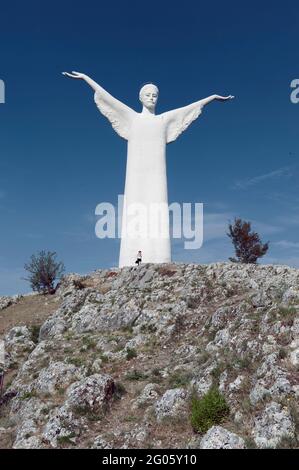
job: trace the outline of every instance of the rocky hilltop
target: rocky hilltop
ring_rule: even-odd
[[[55,295],[55,309],[38,328],[22,324],[5,332],[5,387],[0,403],[0,447],[27,448],[48,448],[71,447],[104,449],[115,448],[299,448],[299,270],[283,266],[264,266],[218,263],[209,265],[182,264],[142,265],[138,268],[99,270],[87,276],[71,274],[63,278]],[[21,300],[0,297],[0,307],[8,316],[11,305]]]

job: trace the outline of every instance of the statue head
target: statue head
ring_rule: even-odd
[[[147,108],[151,110],[155,108],[158,98],[159,91],[157,86],[151,83],[146,83],[140,90],[139,94],[139,98],[142,104]]]

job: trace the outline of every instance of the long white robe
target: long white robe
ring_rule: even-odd
[[[171,261],[171,252],[169,232],[169,222],[166,167],[166,144],[175,141],[180,134],[201,114],[203,106],[202,101],[198,101],[187,106],[157,115],[146,113],[138,113],[112,96],[106,90],[102,89],[95,93],[94,97],[96,105],[102,114],[108,119],[119,136],[128,141],[127,152],[127,161],[123,211],[122,216],[122,230],[119,263],[120,267],[133,265],[138,251],[142,251],[144,263],[162,263]],[[142,218],[146,215],[146,221]]]

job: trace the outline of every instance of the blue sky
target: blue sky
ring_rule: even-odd
[[[56,251],[65,264],[67,271],[85,273],[101,267],[115,266],[118,260],[119,240],[98,240],[94,233],[96,204],[103,201],[115,202],[124,189],[126,154],[126,143],[118,137],[95,106],[91,89],[83,82],[67,79],[60,74],[65,70],[79,70],[89,75],[115,96],[139,111],[138,91],[143,82],[152,81],[161,89],[157,113],[187,104],[212,94],[234,94],[237,99],[228,103],[213,103],[206,107],[201,117],[174,143],[169,146],[167,155],[169,202],[204,202],[204,244],[200,250],[184,250],[181,242],[173,242],[173,260],[203,263],[227,260],[233,253],[231,242],[225,234],[228,221],[237,216],[250,220],[264,241],[271,240],[269,252],[262,262],[285,264],[299,267],[299,198],[298,185],[299,163],[299,141],[298,134],[299,106],[290,102],[290,82],[299,76],[298,23],[298,2],[282,2],[268,6],[254,0],[245,6],[239,2],[163,1],[139,2],[135,1],[95,2],[29,2],[1,5],[0,54],[0,77],[6,84],[6,103],[0,105],[0,296],[29,291],[28,283],[21,279],[24,275],[23,266],[31,254],[43,249]]]

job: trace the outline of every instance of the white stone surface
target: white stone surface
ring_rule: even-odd
[[[231,432],[220,426],[213,426],[203,437],[200,442],[200,449],[245,449],[245,443],[243,439],[235,434]]]
[[[203,106],[201,102],[194,103],[183,108],[157,115],[153,112],[158,96],[158,89],[153,85],[147,85],[140,91],[140,99],[143,105],[143,109],[141,113],[136,112],[114,98],[104,90],[98,90],[95,94],[95,101],[99,110],[107,117],[118,134],[128,141],[126,175],[122,221],[122,233],[119,264],[120,267],[134,264],[138,250],[142,250],[143,262],[147,263],[151,262],[160,263],[171,261],[166,169],[166,144],[173,141],[200,115]],[[151,216],[156,207],[161,211],[161,217]]]
[[[138,113],[112,96],[97,83],[86,75],[78,72],[63,73],[67,76],[84,80],[95,91],[94,100],[99,110],[110,122],[117,134],[128,142],[126,175],[122,219],[121,245],[120,250],[119,267],[134,265],[138,251],[142,251],[142,261],[146,263],[159,263],[170,262],[171,256],[166,168],[166,144],[175,141],[180,134],[201,114],[204,106],[214,100],[225,100],[233,98],[232,96],[224,97],[214,95],[180,108],[156,115],[155,112],[159,91],[155,85],[147,84],[142,87],[139,94],[139,98],[143,106],[142,112]]]

